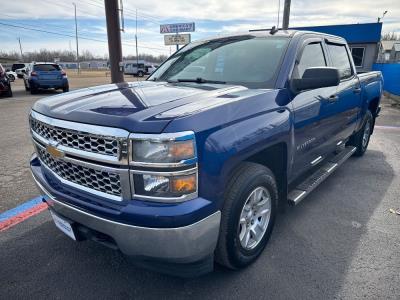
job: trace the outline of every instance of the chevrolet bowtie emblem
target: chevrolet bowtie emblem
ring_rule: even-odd
[[[59,143],[52,143],[52,142],[46,146],[46,149],[49,154],[54,158],[63,158],[65,155],[65,153],[57,148],[57,144]]]

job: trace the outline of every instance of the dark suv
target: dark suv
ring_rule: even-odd
[[[7,97],[11,97],[13,96],[12,92],[11,85],[10,81],[3,66],[0,63],[0,95],[6,95]]]

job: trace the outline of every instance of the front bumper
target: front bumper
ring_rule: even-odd
[[[32,174],[35,181],[40,190],[49,197],[45,201],[50,208],[60,215],[68,219],[81,225],[107,235],[112,238],[120,251],[126,255],[136,257],[145,260],[152,260],[180,264],[189,264],[201,261],[212,256],[216,246],[218,238],[221,214],[220,211],[215,212],[207,217],[192,224],[180,227],[168,228],[154,228],[137,226],[111,220],[80,209],[66,202],[54,195],[51,185],[47,182],[46,177],[36,173],[37,171],[32,170]]]

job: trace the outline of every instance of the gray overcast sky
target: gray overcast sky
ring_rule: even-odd
[[[258,28],[270,27],[277,23],[278,0],[263,1],[259,0],[232,0],[228,1],[208,0],[187,1],[177,0],[146,0],[138,1],[124,0],[126,31],[122,34],[124,42],[124,54],[133,51],[135,9],[138,8],[140,52],[156,54],[169,54],[169,47],[163,46],[163,38],[159,33],[159,25],[163,23],[196,21],[196,32],[191,36],[195,39],[217,34]],[[37,0],[1,1],[0,22],[34,29],[52,31],[72,36],[74,32],[72,1],[77,3],[79,24],[79,31],[82,37],[94,38],[102,41],[106,41],[104,15],[104,2],[99,0],[73,1]],[[400,33],[400,0],[362,0],[358,1],[340,0],[292,0],[290,26],[297,26],[360,23],[376,22],[378,16],[382,15],[383,11],[389,10],[383,21],[383,32],[393,31]],[[23,47],[25,51],[37,50],[41,48],[54,49],[74,49],[75,45],[73,37],[66,37],[14,27],[6,26],[0,32],[1,50],[6,51],[17,50],[16,37],[20,36],[23,42]],[[107,51],[107,44],[103,42],[97,42],[81,40],[81,50],[89,50],[98,55],[104,55]],[[282,14],[284,0],[281,0]]]

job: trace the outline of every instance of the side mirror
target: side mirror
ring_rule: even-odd
[[[300,91],[312,89],[316,89],[325,87],[336,86],[340,83],[340,76],[338,68],[326,67],[312,67],[314,68],[309,68],[305,70],[303,75],[301,79],[292,79],[292,85],[295,90],[299,92]]]

